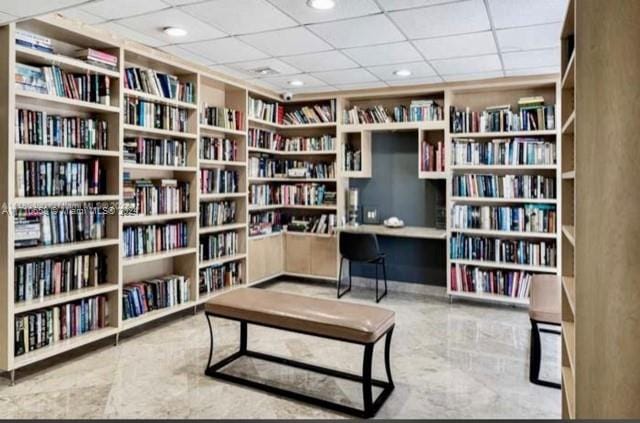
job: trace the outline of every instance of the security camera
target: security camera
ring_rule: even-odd
[[[290,92],[284,92],[286,93],[282,93],[282,98],[286,101],[291,101],[293,98],[294,94]]]

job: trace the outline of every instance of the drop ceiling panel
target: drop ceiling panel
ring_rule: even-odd
[[[263,80],[282,89],[285,89],[290,91],[294,91],[297,89],[301,89],[317,87],[323,87],[327,85],[324,81],[307,74],[298,74],[300,75],[281,76],[260,78]],[[304,82],[304,86],[299,88],[291,86],[289,82],[294,80],[298,80]]]
[[[364,69],[358,68],[360,69],[353,69],[332,71],[315,73],[313,75],[330,85],[341,84],[349,84],[369,82],[378,80],[378,78]]]
[[[305,24],[331,21],[335,20],[344,19],[379,13],[380,9],[373,0],[356,0],[338,1],[333,9],[329,10],[319,10],[311,8],[307,5],[306,0],[268,0],[274,5],[289,15],[300,23]]]
[[[482,56],[462,58],[438,60],[431,61],[431,63],[436,69],[440,75],[452,75],[489,72],[494,71],[501,70],[501,65],[499,57],[496,55],[485,55],[487,56]]]
[[[334,84],[335,88],[339,90],[351,90],[366,89],[383,88],[389,86],[382,81],[372,81],[370,82],[357,83],[349,84]]]
[[[489,79],[503,77],[504,75],[502,71],[492,71],[494,72],[471,73],[466,74],[454,75],[442,76],[446,83],[447,82],[467,81]]]
[[[254,60],[267,58],[267,55],[235,38],[224,38],[222,39],[212,40],[180,45],[191,52],[209,59],[213,63],[219,64]]]
[[[435,76],[436,74],[432,67],[423,61],[422,62],[418,62],[402,64],[378,66],[374,67],[368,67],[367,69],[372,73],[385,82],[392,82],[404,80]],[[408,70],[412,73],[409,77],[401,77],[393,74],[399,69]]]
[[[95,15],[93,15],[78,8],[73,8],[69,9],[66,9],[59,13],[65,17],[71,19],[88,24],[92,25],[100,23],[105,21],[105,19]]]
[[[558,47],[561,28],[561,23],[555,23],[553,24],[547,24],[528,27],[507,29],[496,31],[499,45],[502,52],[517,51]]]
[[[547,49],[543,50],[539,50],[520,52],[508,53],[502,54],[505,70],[519,69],[549,66],[559,66],[560,58],[560,54],[559,49]]]
[[[331,50],[331,46],[302,26],[297,28],[286,29],[258,34],[245,35],[238,38],[272,56],[285,56]]]
[[[519,76],[534,75],[557,74],[561,71],[559,66],[546,66],[544,67],[524,68],[522,69],[506,70],[505,73],[508,76]]]
[[[301,70],[290,65],[280,60],[271,58],[272,59],[266,59],[254,61],[236,63],[228,65],[228,67],[236,70],[242,73],[245,78],[251,78],[260,77],[260,75],[251,71],[258,69],[269,68],[281,75],[301,74]]]
[[[260,32],[296,26],[296,22],[264,0],[217,0],[185,6],[182,10],[232,35]]]
[[[167,43],[159,38],[147,36],[141,33],[121,25],[114,22],[106,22],[101,24],[96,25],[97,28],[103,29],[110,32],[115,34],[121,38],[134,41],[143,44],[153,47],[157,47]]]
[[[281,59],[305,72],[317,72],[342,69],[355,68],[359,65],[337,50],[332,50],[332,51],[285,57]]]
[[[195,3],[202,2],[202,0],[162,0],[169,4],[173,6],[178,6],[190,4]]]
[[[456,0],[378,0],[380,5],[387,11],[399,10],[406,9],[429,6],[439,4],[455,1]]]
[[[388,43],[405,40],[405,38],[402,34],[386,16],[382,15],[371,16],[333,22],[311,25],[309,27],[312,31],[337,48],[359,47],[364,45]]]
[[[496,54],[497,50],[494,37],[491,31],[477,33],[460,35],[419,40],[414,41],[415,45],[427,59],[439,59],[490,54]]]
[[[10,22],[16,19],[17,18],[13,16],[5,13],[0,12],[0,24]]]
[[[168,8],[170,6],[161,0],[102,0],[90,3],[81,7],[83,11],[102,18],[105,20],[110,20],[117,19],[144,14],[155,11]]]
[[[410,85],[431,84],[439,83],[443,82],[442,78],[435,76],[420,78],[408,79],[400,79],[389,81],[386,83],[391,86],[406,86]]]
[[[489,7],[493,20],[494,24],[497,29],[546,23],[559,22],[563,20],[565,11],[567,7],[567,0],[488,0]]]
[[[0,12],[6,15],[11,15],[17,18],[39,15],[64,8],[74,6],[86,2],[86,0],[7,0],[3,0],[0,4]]]
[[[167,46],[161,47],[161,51],[162,50],[184,59],[201,65],[208,65],[212,63],[211,60],[200,55],[194,53],[179,46],[171,45],[173,46]]]
[[[415,39],[484,31],[491,29],[486,9],[482,0],[468,0],[459,2],[442,4],[429,7],[392,12],[389,15],[403,30],[408,37]]]
[[[370,66],[418,61],[423,59],[416,49],[410,43],[405,41],[405,42],[394,43],[375,46],[360,47],[342,50],[342,51],[363,66]]]

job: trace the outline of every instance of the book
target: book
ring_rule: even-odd
[[[125,88],[183,102],[195,104],[195,85],[190,82],[182,82],[177,76],[160,72],[150,69],[145,69],[137,67],[126,67],[124,74],[124,82]]]
[[[257,128],[249,128],[248,133],[248,146],[250,147],[277,151],[300,152],[306,151],[315,152],[334,152],[336,148],[336,137],[329,134],[320,136],[310,137],[289,137],[270,131]]]
[[[480,198],[528,199],[556,199],[556,181],[555,177],[548,177],[540,175],[497,175],[466,174],[453,176],[453,196]]]
[[[200,226],[203,227],[208,227],[224,225],[234,223],[236,223],[236,219],[237,203],[234,201],[218,201],[214,202],[201,202],[199,210]]]
[[[207,160],[230,161],[237,161],[239,158],[239,144],[237,140],[203,136],[200,140],[200,158]]]
[[[325,194],[328,192],[336,192],[328,190],[325,184],[313,183],[300,183],[296,184],[281,184],[277,185],[263,184],[252,184],[249,188],[249,203],[253,206],[267,206],[272,205],[289,206],[318,206],[327,205],[325,202]]]
[[[515,138],[498,138],[485,141],[470,139],[454,138],[452,148],[453,165],[551,165],[556,163],[556,144],[541,138],[527,138],[517,137]]]
[[[199,273],[199,290],[200,294],[209,294],[227,287],[235,286],[244,283],[243,264],[242,262],[232,262],[219,265],[209,266],[200,270]]]
[[[244,129],[244,112],[230,108],[222,107],[209,106],[205,103],[202,108],[201,116],[200,120],[202,124],[228,129],[243,131]]]
[[[138,282],[130,282],[125,285],[123,289],[122,299],[123,309],[122,314],[123,320],[131,319],[152,311],[168,308],[187,303],[191,300],[190,287],[190,279],[181,275],[167,275],[161,277],[145,280]]]
[[[458,292],[468,292],[480,294],[490,294],[501,295],[514,298],[528,298],[530,293],[531,274],[527,272],[486,269],[470,266],[455,264],[450,268],[451,280],[451,290]]]
[[[128,96],[124,97],[124,123],[146,128],[159,129],[180,132],[188,132],[188,118],[187,109],[177,107],[148,101]]]
[[[239,192],[239,187],[240,176],[239,171],[214,168],[216,169],[200,169],[200,183],[201,193],[205,194],[210,193],[235,193]]]
[[[460,259],[537,266],[555,267],[556,249],[555,240],[534,241],[530,240],[515,240],[473,236],[459,234],[453,234],[450,240],[450,259]]]
[[[264,155],[250,157],[248,161],[248,171],[249,177],[256,178],[284,178],[291,177],[291,171],[295,170],[302,175],[301,179],[307,178],[322,179],[331,179],[336,177],[335,162],[298,160],[286,159],[277,159]]]
[[[181,167],[186,167],[188,151],[187,141],[170,139],[159,139],[139,137],[126,137],[123,142],[123,158],[125,163],[152,165],[159,165]]]
[[[190,183],[185,181],[180,181],[173,179],[154,180],[144,179],[131,179],[130,172],[124,172],[123,177],[123,198],[124,206],[128,214],[137,215],[155,215],[185,213],[189,212],[190,206]]]
[[[131,257],[188,247],[188,226],[186,222],[180,221],[158,224],[136,225],[126,226],[123,230],[123,238],[122,245],[124,257]]]
[[[238,232],[234,231],[228,231],[200,236],[199,255],[201,261],[211,260],[224,257],[235,255],[239,253],[239,248],[240,238]]]
[[[522,206],[481,206],[456,204],[452,206],[451,217],[453,229],[473,229],[505,231],[555,234],[558,216],[555,205],[539,204],[529,204]]]
[[[77,196],[98,195],[106,193],[106,173],[97,158],[93,160],[64,162],[60,161],[40,161],[16,160],[15,169],[16,197],[26,197]]]

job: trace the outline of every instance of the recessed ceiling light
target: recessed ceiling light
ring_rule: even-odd
[[[187,35],[187,31],[185,29],[177,27],[166,27],[162,30],[168,35],[174,37],[183,37]]]
[[[299,87],[304,85],[304,82],[300,80],[292,80],[287,83],[292,86]]]
[[[411,75],[411,71],[408,69],[401,69],[394,71],[394,75],[401,77],[407,77]]]
[[[327,10],[332,9],[336,6],[336,1],[334,0],[307,0],[307,5],[312,8],[319,10]]]

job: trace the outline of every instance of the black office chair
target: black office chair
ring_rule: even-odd
[[[386,274],[385,255],[380,251],[378,241],[375,234],[353,233],[341,231],[339,237],[339,248],[341,257],[337,285],[337,298],[341,298],[345,294],[351,291],[352,282],[351,263],[358,262],[375,264],[376,270],[376,302],[378,302],[387,295],[387,281]],[[341,292],[342,270],[344,259],[348,259],[349,284],[348,288]],[[378,265],[382,265],[384,284],[384,291],[382,295],[378,296],[379,291],[378,286],[379,281],[378,276]]]

